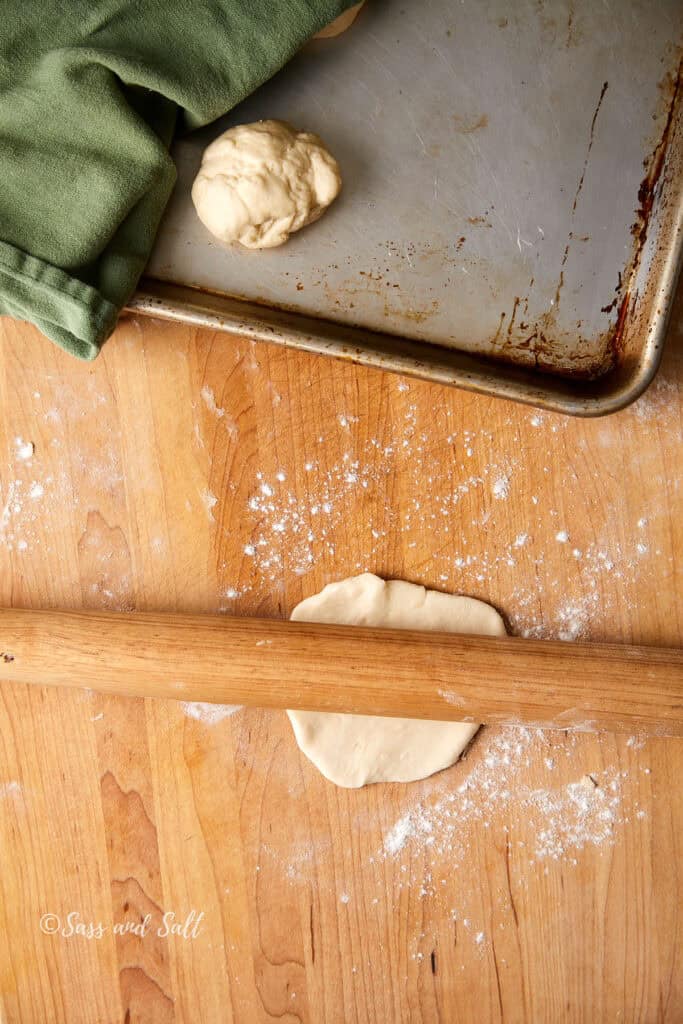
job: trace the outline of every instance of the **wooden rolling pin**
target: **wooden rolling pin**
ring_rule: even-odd
[[[40,611],[0,610],[0,680],[86,688],[119,695],[434,719],[532,725],[541,727],[638,732],[660,735],[683,735],[683,650],[469,636],[455,634],[336,626],[262,619],[167,614]]]

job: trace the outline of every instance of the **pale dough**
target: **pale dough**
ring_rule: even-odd
[[[224,242],[238,242],[248,248],[268,248],[280,245],[294,232],[318,219],[339,193],[341,186],[341,176],[338,165],[319,137],[309,132],[298,131],[284,121],[264,120],[228,129],[206,148],[192,188],[192,199],[199,217],[210,232]]]
[[[326,778],[340,786],[354,788],[375,782],[407,782],[423,778],[454,764],[479,728],[478,724],[375,717],[289,710],[288,714],[299,746]],[[504,635],[506,631],[502,618],[494,608],[476,599],[445,594],[400,580],[384,581],[369,572],[327,586],[318,594],[303,601],[294,608],[290,619],[315,622],[492,635]]]
[[[365,1],[361,1],[348,9],[317,33],[315,34],[314,39],[324,39],[333,38],[341,34],[345,31],[352,25],[359,13]]]

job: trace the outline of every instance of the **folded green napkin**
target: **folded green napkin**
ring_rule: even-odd
[[[353,0],[136,0],[8,0],[2,6],[0,33],[0,312],[33,322],[49,337],[80,358],[93,358],[114,326],[119,313],[133,291],[146,262],[176,175],[168,150],[174,132],[201,126],[224,114],[283,66],[309,37],[341,13]]]

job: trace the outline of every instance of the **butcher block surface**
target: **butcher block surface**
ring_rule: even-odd
[[[683,1015],[682,919],[683,745],[679,739],[516,728],[482,728],[461,763],[421,783],[342,790],[327,782],[298,751],[285,712],[104,696],[91,691],[4,683],[0,690],[0,1015],[8,1024],[83,1024],[441,1022],[680,1021]],[[76,363],[24,324],[0,321],[0,604],[18,608],[180,612],[281,617],[325,584],[366,570],[484,599],[498,607],[517,636],[681,647],[683,636],[683,297],[680,292],[663,367],[651,390],[630,409],[604,420],[581,421],[224,335],[141,319],[125,318],[95,363]]]

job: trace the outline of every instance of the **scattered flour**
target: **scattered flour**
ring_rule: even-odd
[[[585,601],[581,603],[567,602],[557,610],[557,620],[559,624],[558,639],[565,641],[574,641],[586,635],[588,631],[589,621],[589,607]],[[591,603],[597,604],[597,600]]]
[[[640,399],[633,404],[632,411],[641,422],[646,423],[658,420],[676,398],[678,392],[676,384],[660,375],[656,377],[652,384]]]
[[[611,779],[605,789],[599,786],[590,775],[567,785],[558,791],[542,789],[529,792],[525,799],[529,809],[538,813],[539,821],[547,823],[537,830],[536,851],[537,860],[550,857],[558,861],[572,851],[583,849],[588,844],[596,846],[613,841],[615,823],[619,822],[621,799],[621,781],[618,776]]]
[[[222,426],[232,441],[236,440],[239,434],[239,429],[237,423],[231,416],[227,415],[225,409],[219,406],[216,401],[213,389],[209,385],[204,385],[200,392],[201,397],[205,405],[209,411],[215,418],[221,422]],[[194,432],[197,443],[199,447],[204,447],[204,440],[202,436],[201,423],[195,423]]]
[[[218,502],[218,498],[208,489],[204,489],[200,493],[201,500],[206,510],[207,516],[212,523],[216,520],[213,511]]]
[[[33,442],[25,441],[20,437],[16,437],[14,442],[16,458],[22,461],[28,461],[33,457],[35,449]]]
[[[10,482],[6,490],[5,498],[2,509],[0,513],[0,532],[4,535],[6,531],[13,513],[21,510],[21,505],[17,497],[22,485],[20,480],[16,480]]]
[[[241,705],[223,705],[201,702],[183,702],[182,705],[184,712],[187,716],[202,722],[207,725],[215,725],[224,719],[243,709]]]
[[[447,691],[440,689],[437,692],[447,703],[458,706],[458,705],[462,706],[465,702],[460,696],[451,691]]]
[[[421,835],[430,836],[433,831],[432,823],[422,810],[419,808],[406,814],[397,821],[384,839],[384,850],[387,854],[394,855],[403,849],[409,839]]]
[[[510,490],[510,481],[508,476],[503,475],[497,478],[492,485],[492,492],[494,497],[499,500],[508,498]]]
[[[648,529],[653,517],[651,505],[644,503],[633,518],[630,543],[612,535],[608,514],[592,518],[589,536],[577,527],[574,536],[558,522],[560,512],[544,505],[538,495],[524,491],[527,464],[524,446],[499,448],[493,429],[454,429],[453,417],[445,411],[436,424],[410,402],[393,425],[390,442],[352,427],[358,418],[342,413],[333,429],[343,441],[342,453],[331,463],[325,457],[330,433],[317,435],[301,453],[299,464],[256,474],[246,501],[244,551],[250,560],[250,575],[241,589],[270,592],[290,574],[303,576],[322,563],[330,577],[377,570],[386,557],[391,537],[401,537],[408,550],[418,547],[419,538],[428,537],[428,555],[419,582],[491,600],[506,612],[513,633],[530,637],[590,638],[593,621],[602,622],[616,609],[620,591],[636,588],[645,575],[671,573],[673,559],[655,561],[660,554],[649,542]],[[359,525],[354,537],[353,558],[339,562],[338,540],[344,536],[350,514]],[[515,498],[516,530],[506,539],[508,514],[501,515],[505,497]],[[444,468],[442,446],[433,447],[436,429],[453,454]],[[485,454],[486,462],[472,471],[471,456]],[[471,540],[473,532],[488,539],[484,548]],[[571,495],[571,479],[561,476],[562,487]],[[554,416],[556,431],[564,429],[565,419]],[[539,426],[548,427],[549,416],[538,414]],[[393,488],[396,478],[401,477],[400,501]],[[495,501],[484,501],[487,489]]]
[[[304,492],[287,487],[287,478],[299,474],[280,470],[270,476],[258,471],[245,510],[253,525],[244,551],[253,561],[254,579],[266,585],[281,582],[283,574],[305,575],[322,558],[335,555],[334,536],[347,520],[347,513],[359,496],[367,495],[383,514],[381,524],[367,523],[370,539],[361,561],[352,566],[353,571],[376,570],[375,557],[389,535],[427,527],[433,535],[451,535],[456,542],[459,534],[453,520],[455,509],[491,481],[505,480],[508,489],[515,460],[506,455],[504,472],[494,459],[481,474],[459,474],[456,465],[444,477],[443,468],[430,452],[431,433],[417,428],[417,406],[410,404],[391,444],[385,446],[374,436],[357,445],[350,427],[358,418],[345,415],[338,417],[340,429],[351,435],[345,446],[347,450],[331,466],[310,452],[301,453],[306,485]],[[479,441],[489,445],[494,439],[493,431],[463,431],[446,438],[465,458]],[[452,570],[473,564],[471,556],[453,550],[450,543],[440,556],[451,563],[439,573],[440,583],[451,584],[460,575]],[[408,473],[407,498],[401,510],[394,508],[388,497],[396,472]],[[435,511],[424,509],[421,495],[426,483],[437,503]],[[317,445],[324,445],[327,437],[319,435]]]
[[[0,783],[0,799],[21,797],[22,793],[22,786],[17,780],[11,780],[4,783]]]
[[[213,389],[205,384],[202,388],[200,393],[203,401],[210,412],[218,418],[223,418],[225,415],[225,410],[222,408],[217,406]]]
[[[531,788],[525,781],[525,773],[532,762],[539,763],[538,748],[546,741],[541,731],[512,727],[502,730],[490,740],[467,777],[455,790],[442,790],[432,801],[425,799],[403,814],[386,833],[380,855],[394,858],[406,847],[419,846],[449,857],[449,862],[456,865],[465,858],[473,828],[488,829],[501,820],[498,815],[514,808],[522,813],[533,835],[532,846],[528,851],[531,861],[558,860],[569,857],[586,847],[613,843],[616,831],[627,822],[622,810],[622,787],[627,773],[607,768],[564,785],[545,788]],[[556,751],[569,760],[572,738],[567,734],[566,743]],[[543,758],[549,772],[555,770],[556,758]]]
[[[31,545],[40,544],[39,536],[44,515],[44,511],[41,500],[45,497],[45,486],[33,480],[27,488],[25,479],[16,478],[10,480],[5,486],[0,478],[0,544],[10,551],[15,550],[24,553]],[[45,484],[53,485],[53,477],[48,475],[45,479]],[[31,498],[30,504],[25,500]]]

